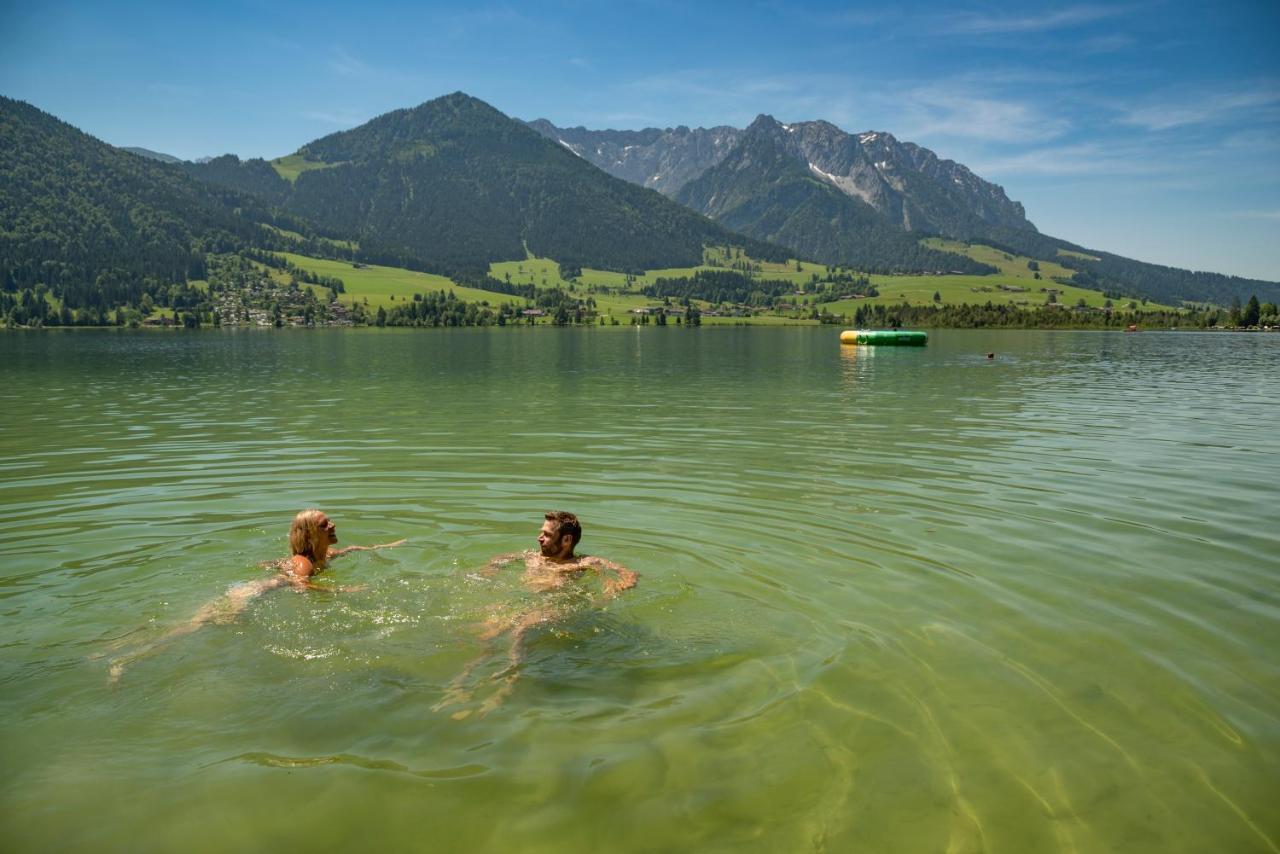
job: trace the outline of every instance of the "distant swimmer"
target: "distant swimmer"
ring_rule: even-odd
[[[394,547],[405,543],[404,539],[392,543],[369,546],[351,546],[341,549],[332,548],[337,542],[336,525],[325,513],[316,509],[309,509],[296,514],[289,531],[290,557],[266,563],[261,566],[280,570],[272,577],[234,585],[224,596],[201,607],[188,622],[173,629],[158,639],[111,662],[109,673],[112,684],[120,679],[125,666],[156,651],[173,640],[192,633],[207,624],[224,624],[233,621],[255,598],[268,591],[288,586],[296,590],[319,590],[327,592],[356,592],[358,587],[326,587],[315,584],[311,579],[325,568],[331,560],[354,551],[363,551]]]
[[[481,573],[491,577],[504,566],[519,560],[524,564],[523,580],[528,589],[537,593],[551,593],[587,576],[598,577],[601,582],[601,595],[591,600],[599,603],[616,598],[621,592],[636,586],[638,574],[612,561],[599,557],[574,554],[582,535],[581,523],[574,514],[562,511],[547,512],[537,539],[539,549],[498,555],[491,559]],[[507,653],[507,667],[492,676],[502,683],[480,708],[481,715],[497,708],[513,690],[525,653],[526,636],[531,629],[563,617],[570,611],[570,605],[561,599],[531,609],[503,615],[491,615],[481,628],[480,639],[491,640],[510,632],[510,642]],[[487,653],[472,660],[454,680],[435,710],[467,702],[475,689],[465,687],[471,672],[487,657]],[[471,710],[463,710],[452,715],[456,720],[467,717]]]

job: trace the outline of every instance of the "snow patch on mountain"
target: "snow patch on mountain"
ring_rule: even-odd
[[[872,203],[872,194],[860,188],[851,176],[838,176],[823,170],[812,162],[808,162],[808,168],[819,177],[825,180],[847,195],[860,199],[868,204]]]

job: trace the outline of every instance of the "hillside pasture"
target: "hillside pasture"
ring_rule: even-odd
[[[1048,303],[1049,290],[1056,291],[1056,303],[1065,307],[1076,306],[1081,299],[1090,307],[1103,308],[1107,298],[1100,292],[1054,282],[1051,276],[1069,276],[1071,271],[1051,261],[1038,261],[1042,278],[1037,281],[1025,258],[982,245],[934,239],[925,242],[931,247],[964,254],[1000,269],[995,275],[872,275],[868,277],[880,292],[877,297],[853,298],[819,304],[811,303],[808,296],[796,297],[797,309],[783,314],[765,314],[748,317],[702,317],[703,325],[767,324],[782,325],[814,323],[801,317],[814,309],[851,316],[859,307],[871,304],[934,305],[933,294],[938,292],[941,304],[1010,304],[1031,309]],[[584,268],[575,280],[563,279],[560,264],[550,259],[534,257],[490,264],[490,275],[502,281],[545,288],[564,288],[577,299],[594,299],[597,313],[608,322],[631,323],[631,310],[662,303],[639,292],[658,278],[690,278],[700,270],[723,270],[747,263],[758,278],[791,281],[800,291],[810,284],[813,274],[826,278],[831,269],[821,264],[791,261],[785,264],[765,263],[709,246],[705,260],[713,262],[692,267],[654,269],[632,277],[629,290],[625,273]],[[442,276],[377,265],[354,266],[350,262],[315,258],[292,253],[281,253],[300,269],[342,279],[346,290],[339,300],[346,303],[365,299],[371,308],[392,306],[419,293],[451,291],[461,300],[499,305],[505,302],[527,305],[525,301],[509,295],[461,286]],[[269,271],[277,281],[288,281],[287,272]],[[695,299],[694,303],[705,311],[711,305]],[[1124,309],[1128,301],[1115,300],[1115,308]],[[1165,308],[1152,303],[1144,308]],[[313,286],[323,296],[324,288]]]
[[[270,164],[280,176],[291,183],[295,183],[298,177],[302,172],[330,168],[338,164],[327,163],[319,161],[308,160],[302,155],[296,153],[271,160]]]
[[[570,283],[561,278],[561,271],[559,263],[549,259],[530,256],[523,260],[490,263],[489,275],[496,279],[515,285],[525,285],[532,284],[541,288],[567,287]]]
[[[1090,255],[1083,253],[1059,248],[1057,252],[1058,256],[1076,258],[1083,260],[1096,261],[1102,260],[1099,257]]]
[[[1056,303],[1065,307],[1075,306],[1082,298],[1088,307],[1103,308],[1107,299],[1101,292],[1053,282],[1048,279],[1037,280],[997,274],[986,276],[945,275],[897,276],[874,275],[870,277],[880,296],[841,300],[827,304],[827,309],[833,313],[852,314],[860,305],[873,304],[899,305],[904,302],[914,305],[934,304],[933,295],[936,291],[940,297],[939,304],[1011,304],[1033,309],[1048,302],[1049,290],[1056,290]],[[1129,301],[1117,300],[1114,307],[1123,309]],[[1154,304],[1147,304],[1146,309],[1162,308]]]
[[[1055,277],[1070,278],[1075,271],[1053,262],[1033,259],[1027,256],[1018,255],[981,244],[971,244],[938,238],[929,238],[921,241],[922,245],[934,249],[966,256],[981,263],[988,264],[1000,270],[998,275],[1035,281],[1035,271],[1029,265],[1032,261],[1038,265],[1042,281]]]
[[[491,305],[498,305],[504,302],[525,303],[521,299],[504,294],[460,286],[443,276],[378,265],[362,265],[356,268],[351,262],[316,258],[290,253],[279,253],[299,268],[324,276],[339,278],[344,282],[345,292],[338,297],[340,302],[366,301],[371,308],[388,307],[412,298],[415,293],[453,291],[457,298],[469,302],[487,302]],[[326,289],[317,285],[311,285],[322,296]],[[285,272],[284,281],[289,278]]]
[[[284,229],[265,223],[260,226],[272,233],[286,238],[296,243],[306,243],[307,237],[295,231]],[[318,237],[317,241],[342,249],[353,251],[358,250],[358,243],[350,240],[340,240],[324,237]]]

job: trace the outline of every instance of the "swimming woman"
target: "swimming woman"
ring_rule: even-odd
[[[192,633],[207,624],[223,624],[231,622],[254,599],[265,592],[286,586],[298,590],[319,590],[329,592],[355,592],[361,588],[343,587],[331,588],[315,584],[311,579],[325,568],[331,560],[354,551],[363,551],[394,547],[403,544],[406,540],[371,546],[350,546],[340,549],[332,548],[337,543],[336,524],[319,509],[308,509],[296,514],[289,531],[290,557],[261,565],[279,570],[271,577],[235,585],[222,597],[201,607],[188,622],[173,629],[157,640],[112,661],[109,671],[111,683],[118,681],[126,665],[152,653],[162,646],[178,638]]]

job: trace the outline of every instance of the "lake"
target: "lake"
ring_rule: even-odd
[[[937,331],[926,348],[841,348],[837,328],[648,329],[90,331],[0,334],[0,749],[0,847],[7,851],[521,850],[526,851],[1132,852],[1280,851],[1280,430],[1280,334]],[[236,584],[268,576],[258,562],[286,555],[289,520],[307,506],[330,513],[343,545],[409,540],[396,549],[343,556],[318,579],[356,591],[267,592],[234,618],[162,644],[110,682],[110,664],[149,646]],[[517,569],[479,573],[491,555],[532,547],[545,510],[576,511],[584,525],[580,551],[613,559],[641,574],[637,588],[605,601],[592,577],[553,594],[528,592]],[[485,641],[477,627],[532,611],[556,603],[513,656],[508,635]]]

